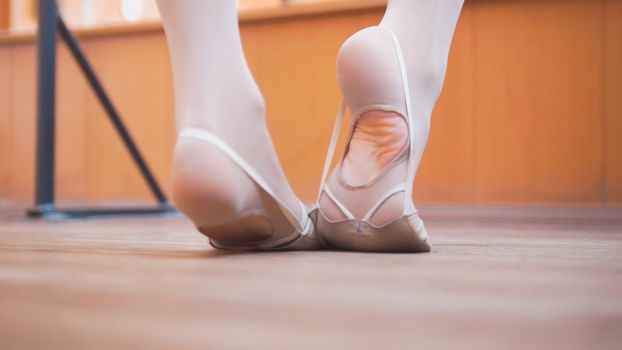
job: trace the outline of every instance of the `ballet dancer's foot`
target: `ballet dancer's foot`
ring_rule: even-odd
[[[286,179],[276,155],[264,118],[264,101],[246,63],[240,39],[235,1],[171,0],[157,0],[171,52],[175,85],[177,122],[179,134],[174,153],[172,185],[174,202],[181,211],[190,218],[200,232],[208,236],[212,245],[219,248],[248,250],[253,249],[269,250],[276,249],[316,249],[319,243],[314,235],[313,224],[309,219],[305,208],[294,194]]]
[[[372,27],[363,30],[351,37],[341,48],[337,64],[338,77],[344,97],[337,119],[323,174],[317,213],[314,213],[318,233],[326,245],[342,249],[369,251],[430,251],[426,230],[411,200],[412,182],[417,164],[417,143],[414,137],[414,128],[421,128],[414,119],[408,96],[409,87],[402,53],[395,34],[388,28]],[[351,125],[344,156],[327,180],[327,176],[346,106],[351,109]]]
[[[424,252],[430,250],[427,232],[412,201],[413,181],[427,141],[431,113],[442,88],[451,40],[463,4],[463,0],[389,0],[386,13],[380,25],[362,30],[346,41],[340,50],[337,66],[338,78],[343,96],[332,137],[323,173],[317,207],[312,213],[321,240],[327,245],[337,248],[367,251],[397,251]],[[343,157],[329,177],[330,166],[346,108],[351,110],[351,125]]]

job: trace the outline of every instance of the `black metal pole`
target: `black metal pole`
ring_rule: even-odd
[[[56,29],[58,21],[58,9],[54,0],[39,0],[37,55],[38,84],[37,93],[37,123],[36,164],[36,179],[35,210],[40,211],[52,210],[54,206],[54,183],[55,161],[55,107],[56,55]]]
[[[60,36],[64,40],[95,92],[99,100],[117,131],[121,137],[130,154],[136,163],[142,175],[148,184],[153,194],[160,203],[167,203],[166,198],[141,154],[123,123],[120,117],[112,103],[109,99],[104,89],[90,65],[86,57],[81,49],[77,40],[68,28],[61,17],[58,17],[58,27]]]

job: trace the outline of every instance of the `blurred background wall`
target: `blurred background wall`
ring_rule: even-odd
[[[454,40],[444,91],[433,115],[431,136],[415,184],[416,203],[597,205],[622,203],[622,0],[467,0]],[[335,80],[335,58],[342,41],[361,28],[377,24],[384,11],[384,0],[292,1],[287,6],[276,0],[254,0],[240,3],[241,30],[248,60],[267,101],[268,121],[282,163],[295,190],[305,201],[312,201],[317,189],[321,168],[340,95]],[[59,2],[72,28],[77,28],[83,47],[160,182],[168,189],[172,147],[175,139],[171,72],[165,38],[152,0],[64,0]],[[113,129],[65,48],[61,45],[58,59],[57,194],[59,203],[147,202],[151,196]],[[35,127],[35,6],[32,0],[0,0],[0,133],[0,200],[7,205],[27,205],[33,199]]]

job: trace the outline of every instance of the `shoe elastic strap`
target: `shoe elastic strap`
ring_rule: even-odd
[[[327,185],[324,185],[324,192],[344,215],[345,215],[348,220],[353,220],[356,218],[355,217],[332,193]]]
[[[415,172],[414,155],[415,157],[414,140],[415,136],[414,129],[414,121],[413,112],[410,99],[411,98],[410,89],[404,56],[398,39],[395,33],[390,28],[384,27],[380,27],[387,30],[390,34],[392,38],[399,62],[401,75],[403,86],[403,90],[406,107],[406,111],[408,119],[408,124],[410,139],[410,154],[407,171],[407,181],[404,199],[404,207],[407,208],[412,204],[413,182]]]
[[[410,153],[407,166],[407,181],[404,199],[404,209],[412,210],[415,208],[410,208],[412,201],[413,184],[411,180],[414,176],[415,171],[414,156],[415,155],[413,142],[414,138],[413,118],[410,97],[410,90],[404,56],[400,45],[396,35],[392,30],[386,27],[378,26],[390,33],[399,62],[404,96],[406,107],[406,114],[408,119],[408,123],[410,142]],[[342,98],[335,121],[325,161],[318,193],[316,206],[319,206],[319,202],[330,168],[338,141],[344,118],[347,107],[344,99]]]
[[[344,99],[342,97],[340,104],[338,112],[336,117],[325,161],[320,184],[317,199],[317,204],[319,204],[320,197],[322,193],[330,168],[331,163],[333,159],[344,117],[346,108],[346,104]]]
[[[180,138],[193,138],[208,142],[218,148],[243,170],[252,180],[274,199],[285,216],[295,229],[304,234],[308,229],[308,217],[305,206],[299,200],[298,202],[301,208],[302,219],[297,219],[295,214],[277,197],[272,189],[256,170],[247,162],[234,150],[216,135],[206,130],[192,127],[181,130],[178,136]]]

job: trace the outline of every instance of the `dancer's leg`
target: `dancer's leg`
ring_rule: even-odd
[[[403,50],[406,62],[411,90],[411,101],[425,104],[424,111],[428,121],[434,105],[441,91],[445,76],[449,51],[459,16],[461,12],[464,0],[389,0],[386,12],[380,25],[390,28],[395,32]]]
[[[371,27],[356,33],[343,44],[338,57],[338,78],[344,98],[353,113],[368,106],[392,106],[400,112],[373,109],[363,114],[353,127],[352,136],[341,169],[341,181],[350,186],[359,186],[367,184],[380,175],[391,165],[396,163],[396,158],[403,156],[404,148],[409,144],[408,124],[404,117],[405,105],[399,63],[396,57],[391,35],[377,27]],[[398,39],[404,56],[410,92],[409,96],[414,122],[414,138],[412,146],[416,152],[413,164],[417,168],[427,140],[431,112],[442,88],[450,45],[458,18],[463,4],[463,0],[389,0],[387,10],[380,25],[393,31]],[[372,197],[362,191],[341,191],[330,186],[345,206],[351,209],[354,214],[364,215],[372,202],[363,199]],[[401,215],[404,208],[404,192],[389,198],[371,220],[377,224],[387,222]],[[321,206],[332,220],[344,219],[344,214],[324,195]]]
[[[171,52],[175,87],[177,126],[180,131],[195,128],[207,131],[216,136],[248,163],[273,192],[274,196],[298,220],[306,215],[287,182],[275,153],[264,119],[264,101],[245,60],[238,27],[236,1],[222,0],[207,1],[203,0],[157,0]],[[174,155],[173,196],[176,205],[199,227],[211,227],[235,220],[244,213],[264,218],[246,223],[243,227],[253,226],[254,234],[249,235],[245,232],[231,232],[231,236],[218,238],[222,240],[253,239],[267,238],[276,231],[288,230],[289,224],[286,216],[278,210],[279,206],[246,172],[219,148],[200,139],[190,137],[178,139]],[[228,232],[220,232],[219,236],[226,236]]]

